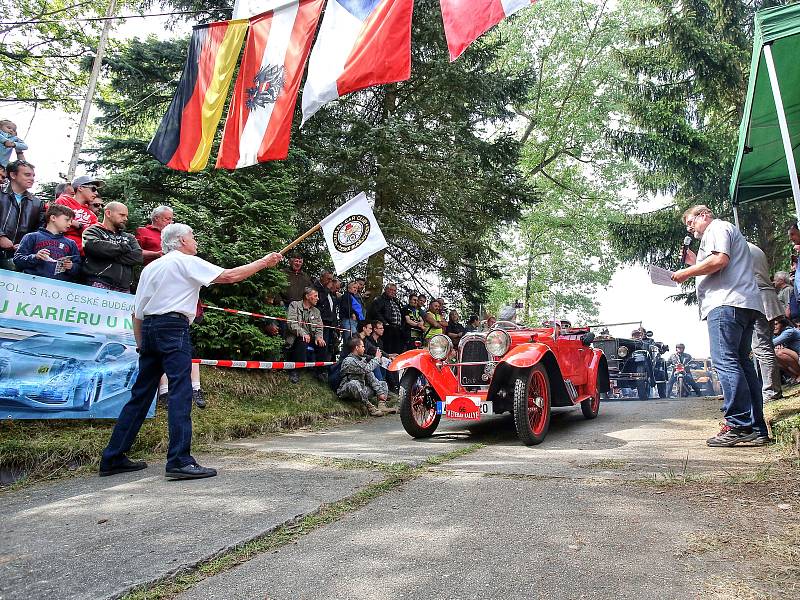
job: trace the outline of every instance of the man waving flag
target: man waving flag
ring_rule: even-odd
[[[458,58],[470,44],[484,33],[507,17],[519,10],[533,4],[536,0],[440,0],[444,26],[451,62]]]
[[[302,98],[303,123],[323,105],[344,95],[370,86],[406,80],[410,77],[411,57],[411,23],[413,0],[328,0],[324,18],[309,61],[308,75]]]

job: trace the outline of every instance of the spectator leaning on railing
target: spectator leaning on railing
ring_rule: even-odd
[[[74,215],[73,211],[66,206],[58,205],[51,205],[45,215],[46,225],[37,231],[26,234],[22,239],[13,259],[16,267],[23,272],[27,274],[68,281],[74,280],[80,272],[81,260],[78,248],[74,241],[65,237],[64,233],[69,226]]]
[[[0,191],[0,269],[15,270],[13,256],[23,236],[38,229],[43,224],[44,212],[44,202],[29,192],[33,186],[35,179],[34,165],[23,161],[16,161],[8,164],[6,169],[8,181]]]
[[[142,264],[142,250],[134,236],[124,231],[128,218],[128,209],[124,204],[117,202],[109,202],[105,209],[103,221],[86,229],[83,234],[83,240],[85,259],[83,271],[88,285],[114,291],[129,293],[133,278],[133,266]]]

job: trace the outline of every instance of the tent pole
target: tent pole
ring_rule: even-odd
[[[740,230],[741,230],[739,220],[738,209],[737,204],[733,204],[732,206],[733,210],[734,222],[736,228]]]
[[[800,183],[798,183],[798,176],[789,132],[780,91],[779,84],[771,50],[771,44],[766,44],[763,49],[774,99],[782,139],[786,156],[788,172],[791,184],[794,202],[798,220],[800,222]]]

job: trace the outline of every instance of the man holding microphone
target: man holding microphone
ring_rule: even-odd
[[[216,476],[215,469],[200,466],[190,454],[192,433],[191,414],[192,402],[191,371],[192,349],[189,336],[189,326],[194,320],[201,286],[237,283],[266,268],[275,266],[283,259],[280,253],[271,253],[251,263],[230,269],[224,269],[197,257],[197,243],[189,226],[175,223],[164,227],[161,236],[163,257],[143,268],[135,298],[134,329],[139,357],[139,372],[131,392],[131,398],[122,410],[100,462],[100,477],[147,468],[145,461],[131,461],[126,455],[132,446],[158,389],[160,377],[165,373],[169,381],[170,399],[168,407],[169,441],[165,477],[172,479],[194,479]]]
[[[707,440],[708,445],[714,447],[727,447],[766,436],[767,431],[763,416],[763,403],[761,385],[749,357],[755,321],[763,315],[764,309],[753,271],[753,263],[747,242],[738,229],[728,222],[714,218],[713,212],[705,205],[697,205],[688,209],[682,216],[688,232],[701,241],[697,255],[690,251],[686,253],[686,261],[690,266],[674,273],[671,278],[679,284],[692,277],[698,277],[696,288],[701,320],[707,320],[713,364],[719,375],[724,397],[723,408],[725,423],[717,435]]]

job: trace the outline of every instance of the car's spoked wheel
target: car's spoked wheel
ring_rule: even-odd
[[[417,370],[410,367],[405,373],[400,383],[400,403],[399,412],[404,429],[413,437],[418,438],[428,437],[432,435],[438,426],[441,417],[436,410],[436,393],[428,387],[426,378]]]
[[[514,381],[514,419],[518,436],[523,443],[527,445],[539,444],[545,437],[549,428],[551,402],[549,378],[544,367],[540,364],[534,366],[531,370],[517,376]]]
[[[599,373],[598,375],[595,394],[590,398],[581,402],[581,409],[583,414],[586,419],[593,419],[597,417],[599,410],[601,397],[600,388]]]

